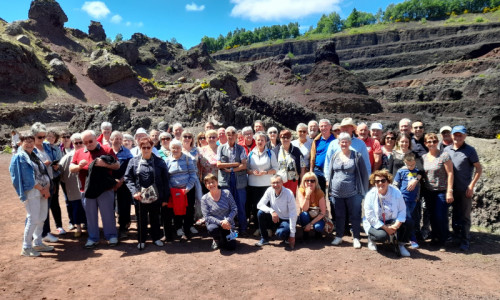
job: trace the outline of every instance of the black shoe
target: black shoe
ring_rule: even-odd
[[[465,252],[469,251],[470,247],[470,245],[468,241],[462,241],[460,244],[460,250],[464,252]]]
[[[249,235],[246,230],[242,231],[239,231],[238,233],[238,237],[244,238],[248,238],[249,236]]]

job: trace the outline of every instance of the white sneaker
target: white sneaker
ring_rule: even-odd
[[[140,250],[145,248],[145,243],[138,243],[137,248]]]
[[[37,251],[32,248],[23,248],[21,254],[22,256],[33,257],[37,257],[41,255],[40,252]]]
[[[183,229],[181,228],[182,229],[178,229],[176,233],[178,234],[176,235],[180,237],[184,235],[185,235]]]
[[[59,241],[59,239],[50,233],[49,233],[42,239],[44,242],[48,242],[55,243]]]
[[[342,239],[341,237],[337,237],[331,242],[331,246],[332,245],[336,246],[341,244],[342,243]]]
[[[361,245],[359,239],[355,238],[353,240],[353,247],[356,249],[360,249],[361,247]]]
[[[375,243],[373,241],[372,242],[370,238],[368,238],[368,249],[372,251],[377,251],[377,247]]]
[[[163,247],[164,245],[164,243],[160,240],[156,240],[154,243],[155,245],[159,247]]]
[[[66,232],[62,227],[59,227],[58,226],[57,231],[59,235],[63,235],[67,233]]]
[[[405,248],[404,243],[399,243],[399,248],[401,255],[401,256],[406,257],[410,257],[410,252]]]
[[[199,233],[197,229],[193,226],[190,227],[190,232],[193,234],[198,234]]]

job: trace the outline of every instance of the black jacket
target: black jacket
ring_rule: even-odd
[[[89,166],[88,171],[88,175],[86,179],[84,193],[86,198],[90,198],[95,199],[104,192],[111,189],[116,185],[116,181],[113,177],[111,172],[109,168],[103,167],[99,167],[95,166],[97,159],[95,159]],[[113,156],[107,155],[103,155],[98,158],[109,164],[113,164],[117,161]]]
[[[169,181],[169,175],[167,167],[163,159],[160,158],[155,155],[151,155],[154,161],[155,178],[154,180],[158,191],[159,197],[160,202],[167,202],[170,196]],[[130,160],[125,174],[125,183],[130,191],[132,195],[133,195],[140,191],[141,187],[139,182],[141,178],[138,178],[137,169],[141,160],[141,156],[137,156]]]

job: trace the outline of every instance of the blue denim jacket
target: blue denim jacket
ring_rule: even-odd
[[[44,140],[43,145],[45,151],[48,155],[51,161],[51,162],[62,159],[62,152],[59,147],[55,145],[53,146],[49,143],[45,141]],[[60,175],[60,170],[57,171],[53,170],[53,176],[54,178]],[[38,155],[38,151],[36,147],[32,150]]]
[[[15,189],[21,200],[23,203],[26,199],[26,192],[34,188],[36,184],[35,179],[35,172],[32,165],[31,166],[31,161],[27,153],[19,147],[19,151],[12,157],[9,169],[11,175],[11,179]]]

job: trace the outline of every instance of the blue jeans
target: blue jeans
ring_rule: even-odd
[[[237,208],[239,227],[239,231],[247,231],[247,219],[245,205],[246,207],[246,188],[237,189],[236,182],[236,176],[234,172],[231,172],[229,185],[229,189],[235,201]]]
[[[287,240],[290,235],[290,225],[288,220],[280,219],[277,224],[272,221],[272,217],[270,213],[267,213],[261,210],[258,210],[257,217],[259,221],[259,226],[261,237],[264,241],[269,241],[269,238],[267,230],[277,228],[275,233],[278,238],[283,240]]]
[[[304,227],[311,222],[311,217],[310,217],[308,212],[303,212],[299,214],[297,223]],[[325,224],[324,220],[322,218],[321,220],[317,222],[314,224],[312,229],[316,231],[317,232],[323,232],[323,231]]]
[[[361,224],[361,204],[363,199],[362,195],[358,194],[347,198],[338,198],[332,196],[330,200],[333,207],[335,207],[336,227],[336,237],[343,237],[344,233],[347,216],[347,213],[349,213],[349,219],[351,222],[353,233],[353,237],[358,239],[360,238]]]
[[[416,199],[412,200],[410,200],[406,198],[404,198],[405,203],[406,207],[406,219],[408,220],[412,220],[414,223],[415,225],[415,220],[413,220],[413,213],[417,205],[417,203]],[[415,228],[413,228],[413,230],[410,234],[410,240],[416,242]]]
[[[104,192],[96,198],[94,199],[82,197],[82,204],[85,210],[87,221],[88,240],[94,242],[98,242],[100,238],[99,234],[98,217],[98,209],[100,210],[104,233],[104,237],[108,240],[114,237],[117,238],[117,232],[114,209],[114,193],[112,189]]]
[[[448,237],[449,232],[448,217],[448,211],[449,205],[446,201],[446,192],[442,191],[427,191],[427,195],[429,202],[429,208],[431,215],[431,223],[433,238],[437,239],[441,244],[444,244]]]

